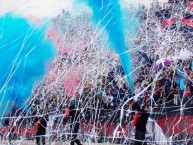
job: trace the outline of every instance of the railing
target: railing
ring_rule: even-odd
[[[167,145],[168,140],[167,139],[161,127],[153,120],[149,118],[147,125],[147,131],[151,134],[152,138],[152,139],[156,144],[163,145]]]
[[[120,120],[119,121],[120,117],[119,111],[121,110],[116,110],[116,112],[114,111],[106,111],[102,113],[101,112],[99,113],[103,114],[102,119],[100,117],[96,120],[90,118],[90,120],[86,120],[82,121],[80,129],[82,131],[78,134],[84,138],[84,137],[89,138],[95,138],[95,139],[100,137],[105,138],[113,138],[114,134],[115,133],[115,138],[123,138],[129,140],[135,139],[134,138],[134,133],[132,132],[132,128],[130,125],[130,121],[129,117],[124,116],[125,118],[121,124],[123,128],[123,130],[120,128],[115,132],[116,127]],[[156,122],[150,119],[147,125],[147,129],[150,135],[151,141],[155,142],[156,140],[156,143],[162,145],[166,145],[167,143],[167,138],[170,138],[170,136],[184,135],[188,135],[193,136],[193,116],[182,116],[184,117],[178,116],[169,116],[171,117],[157,119]],[[58,138],[62,136],[68,136],[68,134],[70,134],[69,128],[69,124],[64,124],[60,120],[60,123],[56,124],[53,123],[55,119],[55,118],[59,118],[63,119],[65,115],[61,114],[58,114],[60,115],[56,115],[50,116],[50,117],[48,125],[48,129],[47,133],[49,138],[55,137]],[[15,127],[15,129],[14,133],[17,138],[23,138],[30,139],[34,137],[36,131],[34,127],[32,126],[18,126],[20,127]],[[1,127],[0,128],[0,135],[4,138],[7,136],[8,132],[8,126],[3,126]],[[110,112],[111,115],[115,113],[115,117],[109,116],[111,117],[107,117]],[[110,118],[115,118],[113,119],[108,119]],[[114,122],[112,121],[117,120]],[[170,139],[173,140],[174,138]]]

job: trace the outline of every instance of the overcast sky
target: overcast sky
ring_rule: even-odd
[[[41,18],[51,18],[55,16],[61,12],[63,8],[64,9],[65,9],[76,12],[77,13],[80,11],[85,9],[85,6],[82,4],[81,6],[78,4],[75,3],[75,0],[0,0],[0,15],[2,15],[6,12],[10,12],[11,11],[20,15],[29,17],[29,16]],[[130,4],[128,3],[138,3],[138,2],[147,4],[147,5],[153,1],[154,0],[121,0],[123,5],[126,6]],[[161,0],[162,2],[168,0]],[[73,10],[76,9],[76,11]]]

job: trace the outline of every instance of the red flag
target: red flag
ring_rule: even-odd
[[[35,129],[37,131],[40,125],[40,123],[41,119],[39,119],[36,124]]]
[[[171,18],[162,22],[162,26],[165,28],[171,25],[175,22],[175,19],[173,18]]]
[[[192,20],[188,18],[183,18],[182,20],[182,24],[183,23],[193,28],[193,20]]]
[[[132,126],[136,126],[138,120],[139,112],[137,111],[136,113],[135,111],[135,115],[132,122]]]
[[[70,114],[70,111],[68,107],[65,111],[65,117],[68,118],[70,117],[69,112]]]
[[[192,1],[190,2],[189,3],[189,7],[193,9],[193,1]]]

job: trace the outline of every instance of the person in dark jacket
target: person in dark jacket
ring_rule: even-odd
[[[134,145],[146,145],[145,138],[146,130],[146,126],[148,119],[150,115],[150,113],[148,113],[148,109],[149,107],[148,105],[144,105],[143,108],[138,110],[139,112],[138,121],[137,119],[136,129],[135,138],[136,140]]]
[[[70,112],[69,111],[69,115],[71,118],[71,127],[70,125],[72,135],[72,139],[70,145],[74,145],[75,142],[77,145],[83,145],[81,144],[79,139],[77,139],[77,135],[80,125],[80,114],[81,110],[77,109],[76,104],[74,103],[72,103],[69,108]]]
[[[12,140],[14,140],[14,133],[15,127],[13,122],[10,118],[8,121],[9,121],[9,131],[8,140],[10,145],[12,144]]]
[[[48,115],[45,115],[39,119],[36,124],[36,130],[37,128],[36,137],[36,144],[39,145],[41,144],[41,141],[43,145],[47,144],[46,143],[45,137],[46,133],[47,124],[48,120]]]

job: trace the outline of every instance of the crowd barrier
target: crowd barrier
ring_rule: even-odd
[[[169,116],[171,117],[157,119],[156,122],[150,120],[147,126],[149,132],[154,140],[156,140],[161,141],[163,137],[164,138],[165,134],[168,138],[171,135],[181,135],[185,134],[191,136],[193,136],[193,116]],[[91,135],[106,137],[110,137],[121,138],[131,137],[132,130],[130,124],[122,123],[121,126],[116,130],[117,125],[120,122],[114,123],[115,122],[88,121],[86,120],[81,122],[80,131],[79,133],[84,136]],[[66,124],[62,124],[54,125],[48,124],[47,131],[47,135],[51,137],[60,137],[61,135],[70,134],[70,124],[68,123]],[[14,127],[14,134],[16,138],[22,138],[29,139],[33,138],[36,134],[36,131],[35,126],[18,126]],[[0,132],[1,138],[5,138],[9,132],[9,126],[1,126],[0,128]],[[153,122],[157,124],[153,126]],[[182,120],[185,120],[185,127],[184,125],[184,121]]]
[[[193,116],[170,116],[166,118],[161,118],[157,120],[157,122],[159,125],[163,130],[163,132],[169,136],[172,135],[180,135],[185,134],[191,136],[193,136]]]

